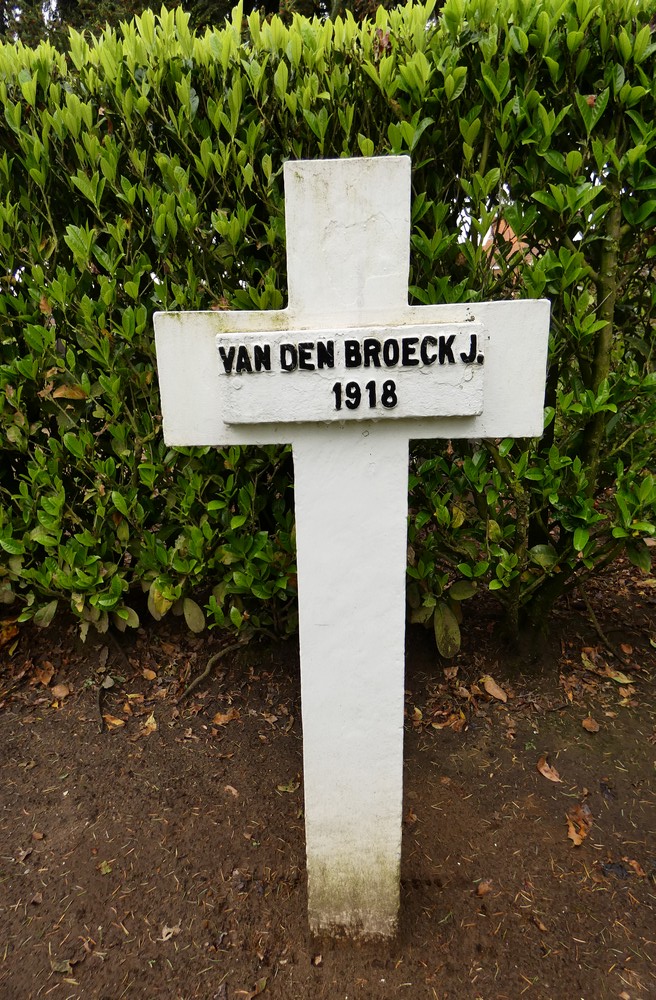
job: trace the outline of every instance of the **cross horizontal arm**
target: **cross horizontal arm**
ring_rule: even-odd
[[[398,430],[409,439],[442,438],[486,438],[541,436],[543,429],[544,383],[548,351],[549,302],[542,300],[400,307],[383,317],[369,313],[366,324],[358,324],[359,328],[382,324],[399,326],[433,325],[438,335],[440,325],[479,323],[487,332],[483,412],[472,416],[412,418],[397,421]],[[226,380],[219,378],[219,360],[216,343],[217,335],[224,335],[228,344],[231,336],[266,331],[293,331],[330,329],[335,317],[300,316],[292,309],[272,312],[189,312],[157,314],[155,321],[159,376],[163,410],[165,441],[170,445],[225,446],[229,445],[291,443],[295,427],[287,423],[231,425],[226,419]]]

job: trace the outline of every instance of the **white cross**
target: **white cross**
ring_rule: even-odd
[[[542,433],[549,308],[544,300],[410,307],[408,303],[411,173],[407,156],[285,163],[284,168],[289,305],[278,311],[160,313],[154,317],[165,439],[170,446],[292,443],[295,478],[309,922],[312,931],[370,936],[393,934],[397,926],[401,840],[406,540],[409,439],[538,436]]]

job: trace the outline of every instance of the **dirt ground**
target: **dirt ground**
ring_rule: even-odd
[[[222,643],[220,635],[193,636],[177,618],[131,633],[77,639],[71,622],[40,631],[4,622],[0,636],[0,999],[115,1000],[138,998],[177,1000],[306,1000],[389,1000],[403,996],[433,1000],[636,1000],[656,997],[656,618],[656,580],[623,566],[590,585],[587,598],[615,655],[606,648],[583,600],[570,600],[558,609],[538,663],[510,655],[497,638],[495,604],[468,602],[463,651],[451,662],[440,661],[429,632],[408,630],[405,754],[405,791],[400,930],[395,941],[367,944],[311,938],[307,932],[298,651],[295,642],[248,647],[219,661],[209,678],[181,702],[178,697]]]

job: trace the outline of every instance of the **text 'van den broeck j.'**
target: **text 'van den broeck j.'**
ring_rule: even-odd
[[[360,340],[347,338],[340,341],[333,339],[323,339],[273,344],[264,342],[244,344],[220,345],[218,349],[224,375],[237,375],[276,371],[286,372],[303,371],[318,371],[332,369],[386,369],[424,367],[463,364],[483,364],[485,358],[479,348],[477,333],[461,337],[454,333],[446,335],[405,336],[384,338],[366,337]]]

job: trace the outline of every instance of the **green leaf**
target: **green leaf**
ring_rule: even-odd
[[[43,628],[47,627],[52,621],[58,608],[58,600],[55,599],[45,606],[40,608],[39,609],[34,616],[34,622],[38,627]]]
[[[373,141],[369,138],[359,133],[357,138],[360,151],[363,157],[370,157],[374,155],[375,147]]]
[[[651,556],[650,551],[645,544],[627,544],[627,552],[630,562],[645,573],[651,572]]]
[[[112,502],[119,513],[128,519],[129,513],[125,498],[117,491],[112,491],[111,496]]]
[[[445,658],[450,658],[456,655],[460,649],[461,639],[460,629],[456,618],[452,610],[443,600],[436,605],[433,622],[437,647],[441,655]]]
[[[66,432],[63,437],[63,442],[66,448],[73,454],[75,458],[80,459],[84,456],[84,448],[78,437],[72,432]]]
[[[477,591],[477,584],[469,580],[458,580],[448,588],[448,597],[457,601],[462,601],[471,598]]]
[[[153,581],[149,589],[148,602],[148,608],[153,618],[158,621],[169,611],[174,602],[164,597],[159,588],[156,581]]]
[[[497,521],[490,519],[487,523],[487,534],[490,541],[494,543],[500,542],[503,538],[503,534]]]
[[[205,618],[203,610],[196,602],[189,598],[185,598],[183,604],[183,611],[186,623],[190,630],[195,633],[199,633],[203,631],[205,627]]]
[[[123,607],[115,610],[114,615],[114,622],[117,628],[121,631],[125,631],[125,627],[138,628],[140,624],[139,616],[131,607]]]
[[[426,624],[433,617],[434,611],[434,606],[421,606],[411,611],[410,620],[412,624]]]
[[[610,95],[610,89],[606,88],[603,92],[598,95],[593,94],[589,95],[584,95],[577,93],[575,97],[579,112],[584,123],[588,136],[589,136],[605,111]]]
[[[553,546],[549,544],[538,544],[530,548],[528,552],[530,559],[544,569],[551,569],[558,561],[558,554]]]
[[[0,547],[10,555],[19,555],[24,554],[25,550],[24,545],[13,538],[0,537]]]
[[[66,229],[64,240],[69,247],[80,264],[84,265],[88,262],[91,252],[91,247],[93,240],[93,231],[91,233],[73,225],[69,225]]]

